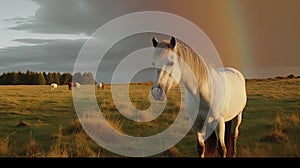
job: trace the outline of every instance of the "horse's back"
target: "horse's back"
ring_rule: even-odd
[[[244,76],[241,72],[236,69],[228,67],[229,68],[224,68],[223,71],[225,75],[226,81],[226,97],[227,97],[225,105],[224,113],[224,117],[225,121],[231,120],[233,118],[239,113],[242,112],[246,104],[247,99],[246,92],[245,80]]]

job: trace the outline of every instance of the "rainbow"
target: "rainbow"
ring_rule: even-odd
[[[235,30],[236,34],[236,44],[238,51],[238,55],[241,57],[238,57],[238,63],[245,72],[246,74],[244,75],[248,76],[252,76],[253,71],[254,70],[249,68],[253,68],[254,58],[252,54],[252,49],[251,40],[249,36],[249,32],[247,23],[245,21],[245,14],[243,10],[243,8],[240,3],[242,2],[238,1],[229,1],[229,4],[227,5],[227,9],[230,14],[229,15],[233,20]]]

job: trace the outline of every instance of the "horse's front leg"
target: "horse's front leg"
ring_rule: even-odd
[[[218,149],[219,153],[222,157],[226,157],[227,153],[227,151],[225,143],[225,123],[223,119],[220,119],[219,123],[216,129],[218,138]]]
[[[197,133],[197,150],[199,157],[204,158],[205,156],[205,144],[204,133],[198,132]]]

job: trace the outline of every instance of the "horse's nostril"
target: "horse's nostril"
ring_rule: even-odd
[[[163,92],[164,91],[160,88],[158,88],[157,93],[158,96],[162,96]]]
[[[151,92],[152,96],[157,100],[164,100],[166,95],[165,94],[163,89],[159,86],[155,87],[154,86]]]

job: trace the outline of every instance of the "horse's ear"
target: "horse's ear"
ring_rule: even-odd
[[[158,43],[158,41],[154,36],[152,39],[153,46],[156,47],[157,47]]]
[[[172,35],[170,42],[172,48],[174,48],[176,45],[176,40]]]

